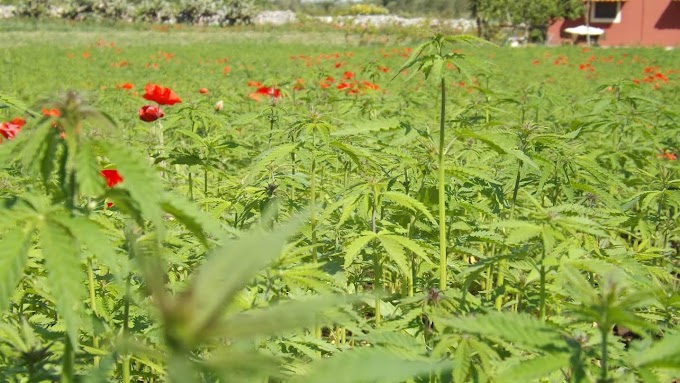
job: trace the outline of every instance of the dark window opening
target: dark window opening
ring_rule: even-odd
[[[594,5],[593,12],[593,19],[607,19],[612,20],[616,19],[619,11],[619,6],[618,2],[597,2],[593,3],[593,7]]]

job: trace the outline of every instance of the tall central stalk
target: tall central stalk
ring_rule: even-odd
[[[441,107],[440,122],[438,162],[439,166],[438,182],[439,200],[439,232],[440,252],[439,256],[440,264],[440,290],[443,291],[447,288],[447,251],[446,228],[446,211],[445,188],[445,172],[444,165],[445,135],[446,97],[445,84],[445,80],[441,79]]]
[[[380,252],[379,254],[376,244],[376,239],[373,240],[374,266],[374,293],[376,294],[375,299],[375,326],[378,327],[381,323],[381,301],[380,294],[382,290],[382,257]],[[372,231],[375,235],[377,232],[377,227],[376,223],[377,215],[377,201],[378,195],[377,188],[374,186],[374,196],[372,206],[371,223]]]
[[[604,383],[608,382],[608,344],[609,326],[603,326],[600,328],[601,336],[601,360],[600,379],[599,381]]]
[[[315,176],[316,168],[316,157],[314,153],[312,156],[311,172],[310,193],[311,193],[310,200],[310,214],[311,230],[312,252],[312,262],[316,264],[317,262],[317,254],[316,241],[317,243],[316,226],[317,222],[316,217],[316,174]]]
[[[90,304],[94,317],[98,317],[98,312],[96,302],[95,281],[93,267],[93,263],[91,259],[88,259],[87,266]],[[93,348],[98,349],[99,347],[99,338],[94,334],[92,340],[93,344]],[[93,362],[95,367],[99,366],[100,358],[99,356],[94,356],[94,360]]]
[[[312,256],[312,261],[314,264],[318,264],[317,243],[317,238],[316,227],[317,223],[316,212],[316,157],[315,134],[312,138],[313,147],[312,152],[311,175],[310,190],[311,195],[310,198],[310,216],[311,234]],[[322,331],[321,326],[317,324],[314,329],[315,337],[319,339],[322,337]]]

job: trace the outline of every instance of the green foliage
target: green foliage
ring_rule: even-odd
[[[346,13],[349,15],[382,15],[389,14],[389,10],[386,8],[369,4],[355,4],[350,6]]]
[[[516,26],[523,24],[526,39],[530,37],[529,32],[534,30],[539,33],[533,36],[539,37],[540,42],[544,42],[547,29],[551,21],[557,18],[573,19],[583,15],[583,2],[576,0],[541,0],[537,1],[523,0],[518,1],[498,0],[470,0],[471,15],[476,18],[479,36],[491,40],[497,32],[500,25],[507,23]]]

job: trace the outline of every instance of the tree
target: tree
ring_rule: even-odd
[[[583,8],[581,0],[470,0],[471,12],[477,23],[478,36],[488,39],[493,37],[495,29],[507,23],[514,26],[523,25],[525,37],[529,38],[532,31],[536,31],[535,39],[544,41],[550,23],[557,18],[573,18],[581,15]]]
[[[506,6],[507,0],[470,0],[469,3],[472,16],[476,21],[478,37],[484,38],[488,40],[492,39],[494,35],[499,23],[506,19],[507,19]]]
[[[572,18],[577,17],[581,14],[583,6],[581,0],[514,0],[508,2],[508,11],[513,25],[523,25],[524,35],[528,40],[531,36],[535,40],[545,41],[548,27],[556,18]]]

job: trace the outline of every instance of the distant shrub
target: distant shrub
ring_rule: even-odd
[[[163,0],[143,0],[135,9],[133,19],[139,22],[156,22],[161,23],[173,19],[174,13],[171,4]]]
[[[255,0],[182,0],[178,1],[158,0],[144,0],[133,2],[129,0],[29,0],[19,3],[14,11],[14,15],[21,17],[35,18],[51,16],[73,20],[96,19],[112,20],[116,21],[120,20],[151,23],[174,23],[222,25],[250,24],[255,17],[256,11]]]
[[[350,7],[347,12],[348,15],[384,15],[389,14],[389,10],[383,7],[371,4],[355,4]]]
[[[182,23],[193,24],[198,23],[202,19],[214,17],[217,13],[218,6],[215,1],[207,0],[184,0],[180,2],[176,17],[178,23]]]
[[[38,18],[48,16],[50,12],[52,1],[50,0],[28,0],[19,3],[16,7],[14,13],[16,16],[21,17]]]
[[[226,3],[224,8],[225,14],[220,24],[232,25],[245,24],[251,24],[256,14],[255,0],[231,0]]]

